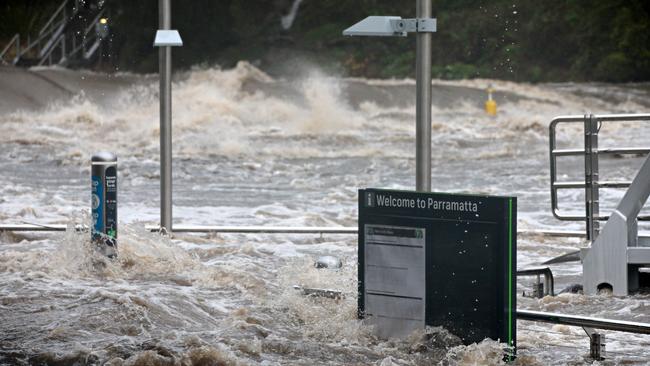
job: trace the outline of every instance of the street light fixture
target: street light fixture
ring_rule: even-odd
[[[431,18],[432,14],[432,7],[431,0],[416,0],[417,18],[403,19],[398,16],[370,16],[344,30],[342,35],[349,36],[395,36],[404,37],[409,33],[416,33],[417,42],[416,71],[416,88],[417,92],[416,107],[416,191],[427,192],[431,190],[431,47],[432,35],[437,29],[437,23],[435,18]]]

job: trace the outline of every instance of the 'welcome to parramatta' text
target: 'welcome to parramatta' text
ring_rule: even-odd
[[[427,198],[410,198],[394,197],[391,195],[377,194],[376,198],[377,206],[379,207],[396,208],[413,208],[450,211],[465,212],[478,212],[478,206],[476,202],[466,201],[456,201],[438,200],[431,197]]]

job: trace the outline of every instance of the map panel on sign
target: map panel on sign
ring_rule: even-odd
[[[424,327],[425,317],[426,276],[425,269],[425,229],[421,228],[375,225],[365,225],[365,309],[366,315],[377,330],[379,334],[407,334],[412,330]]]

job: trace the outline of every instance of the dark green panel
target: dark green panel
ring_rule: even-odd
[[[469,221],[450,225],[449,222],[434,222],[432,242],[428,248],[427,285],[427,324],[443,326],[455,334],[459,335],[465,343],[479,342],[487,337],[495,339],[501,338],[498,329],[498,317],[494,315],[498,300],[503,294],[499,285],[499,249],[494,243],[499,237],[498,224],[475,223]]]

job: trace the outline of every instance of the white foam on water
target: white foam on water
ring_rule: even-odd
[[[312,257],[293,260],[279,270],[278,284],[282,290],[280,296],[274,299],[268,299],[271,305],[278,308],[288,308],[290,317],[295,317],[300,324],[300,331],[307,336],[324,341],[352,344],[366,344],[371,336],[370,328],[363,325],[356,315],[357,308],[356,297],[356,266],[352,265],[353,261],[346,261],[341,269],[316,269]],[[321,289],[338,291],[342,294],[340,299],[333,299],[321,297],[305,296],[300,290],[293,287]]]
[[[465,366],[474,365],[506,365],[503,359],[504,357],[504,349],[506,345],[492,340],[485,340],[480,343],[467,346],[457,346],[450,349],[440,363],[444,365],[461,365]]]
[[[379,86],[389,88],[413,85],[411,80],[382,81],[359,79],[343,79],[326,76],[316,70],[297,81],[289,82],[274,79],[248,63],[240,62],[235,68],[227,70],[216,68],[197,68],[187,72],[173,86],[174,153],[178,156],[195,156],[199,155],[313,157],[372,156],[411,157],[410,143],[413,136],[413,108],[380,104],[369,99],[354,109],[347,100],[344,91],[347,83],[354,82],[369,88]],[[69,100],[56,102],[43,111],[19,111],[2,116],[3,132],[0,141],[36,145],[57,146],[56,155],[65,162],[81,163],[94,151],[101,147],[129,157],[156,159],[158,142],[158,110],[157,85],[148,77],[142,77],[131,86],[116,92],[117,96],[101,104],[85,97],[83,92]],[[510,139],[525,136],[536,139],[545,139],[547,122],[558,113],[579,114],[597,108],[623,108],[618,104],[608,104],[547,86],[489,80],[437,81],[433,85],[483,89],[490,83],[498,90],[514,93],[520,100],[500,104],[498,117],[492,118],[481,112],[481,102],[464,100],[441,108],[434,106],[433,131],[434,143],[453,146],[455,141],[478,139]],[[513,155],[517,152],[507,148],[495,153],[483,152],[483,157],[494,158]],[[394,146],[386,141],[404,141],[404,146]],[[642,106],[630,105],[623,110],[638,110]]]

